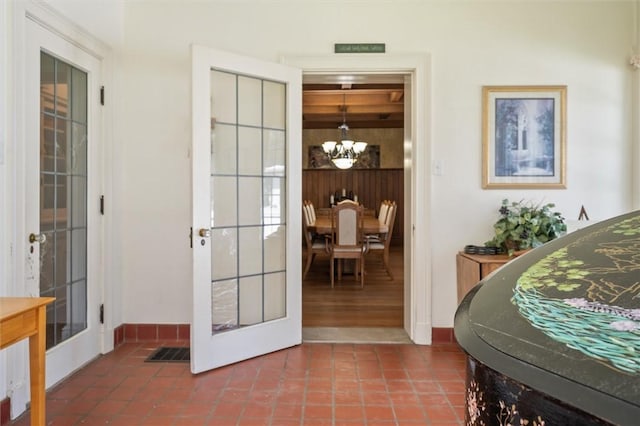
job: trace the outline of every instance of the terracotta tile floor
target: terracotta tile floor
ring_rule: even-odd
[[[97,359],[49,391],[47,395],[47,425],[54,425],[243,425],[269,425],[273,426],[302,425],[462,425],[464,420],[464,388],[465,365],[464,356],[456,344],[437,344],[430,346],[395,344],[339,344],[309,343],[194,376],[190,373],[188,363],[149,363],[143,361],[160,343],[125,343],[114,351]],[[28,412],[11,424],[23,426],[29,424]],[[164,346],[178,346],[173,342]]]

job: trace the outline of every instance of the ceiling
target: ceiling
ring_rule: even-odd
[[[349,128],[402,128],[404,123],[404,85],[402,76],[393,75],[373,76],[305,76],[303,86],[303,129],[337,129],[345,120]]]

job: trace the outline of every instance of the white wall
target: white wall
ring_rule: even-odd
[[[430,53],[432,57],[432,158],[443,162],[445,173],[424,184],[433,186],[432,212],[433,234],[433,296],[433,324],[437,327],[451,327],[456,306],[455,253],[468,243],[480,244],[490,239],[501,198],[553,201],[568,218],[576,218],[582,204],[592,218],[605,218],[628,211],[631,207],[631,137],[632,71],[627,64],[634,40],[633,3],[625,1],[582,2],[374,1],[257,1],[163,2],[131,2],[124,5],[124,39],[116,75],[118,90],[115,140],[123,154],[115,163],[124,185],[115,191],[123,195],[116,200],[123,222],[121,241],[123,302],[123,323],[169,323],[190,321],[190,256],[187,236],[190,224],[190,189],[188,148],[190,143],[190,43],[197,43],[277,62],[281,54],[331,55],[334,42],[385,42],[388,53]],[[567,190],[481,190],[481,85],[568,85],[567,156]]]
[[[125,2],[121,0],[38,0],[44,4],[47,5],[75,23],[89,33],[106,44],[112,46],[120,45],[123,39],[124,33],[124,24],[123,15]]]
[[[592,218],[605,218],[631,209],[631,70],[626,63],[635,40],[632,2],[441,2],[332,1],[144,2],[50,0],[46,2],[109,44],[116,45],[115,84],[111,99],[115,105],[114,188],[113,212],[122,226],[115,229],[115,255],[122,260],[122,275],[111,284],[122,290],[122,309],[117,309],[116,322],[188,322],[190,318],[189,208],[190,78],[189,44],[196,42],[276,62],[281,54],[330,55],[335,42],[385,42],[389,53],[429,52],[433,58],[432,92],[432,158],[444,162],[444,176],[432,176],[433,200],[433,268],[434,326],[451,326],[455,307],[455,252],[468,243],[479,244],[490,238],[496,208],[503,197],[553,201],[567,217],[575,217],[583,203]],[[480,86],[511,84],[564,84],[568,86],[568,189],[551,191],[501,191],[480,189],[481,117]]]

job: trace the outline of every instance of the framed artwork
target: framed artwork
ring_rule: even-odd
[[[566,188],[566,86],[484,86],[482,94],[483,110],[482,124],[483,144],[483,188],[492,189],[523,188]]]

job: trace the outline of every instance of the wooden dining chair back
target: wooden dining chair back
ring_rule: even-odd
[[[303,200],[303,216],[305,223],[305,230],[307,225],[313,223],[313,221],[310,214],[308,206],[309,201],[307,200]]]
[[[328,244],[326,239],[320,239],[316,237],[309,227],[315,220],[312,221],[307,202],[303,202],[303,221],[304,223],[303,232],[305,240],[306,250],[306,260],[303,278],[304,279],[310,269],[311,265],[317,254],[329,254]]]
[[[387,217],[389,209],[391,202],[390,200],[383,200],[380,206],[377,217],[380,224],[386,225]],[[379,242],[383,241],[383,236],[378,233],[373,234],[369,234],[365,236],[366,240],[369,242]]]
[[[389,254],[390,246],[397,209],[397,204],[393,202],[388,206],[388,210],[386,218],[387,233],[380,236],[380,239],[368,239],[366,248],[367,254],[374,253],[381,255],[382,261],[384,268],[391,280],[394,280],[393,274],[389,265]]]
[[[356,263],[354,271],[354,277],[357,281],[359,274],[360,278],[361,287],[364,287],[364,253],[365,247],[362,230],[363,226],[363,208],[353,203],[344,203],[333,207],[331,213],[333,234],[330,239],[329,251],[330,255],[330,266],[331,286],[334,287],[334,265],[336,260],[338,260],[338,279],[342,279],[342,259],[354,259]]]
[[[315,222],[316,218],[316,214],[314,205],[313,204],[310,200],[306,200],[305,202],[307,209],[309,217],[311,223]]]
[[[388,200],[383,200],[381,203],[379,210],[378,219],[380,223],[385,223],[390,203],[390,201]]]

